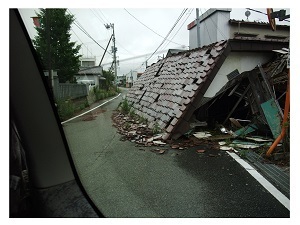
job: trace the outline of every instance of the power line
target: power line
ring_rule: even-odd
[[[178,33],[181,29],[182,27],[190,16],[194,9],[190,9],[188,14],[186,18],[181,25],[177,31],[173,36],[171,39],[172,41],[174,38]],[[169,43],[165,45],[163,49],[165,49],[170,43],[169,41]]]
[[[239,27],[239,30],[246,34],[253,34],[251,33],[243,28],[244,27]],[[227,19],[228,19],[225,15],[221,13],[220,15]]]
[[[145,24],[138,19],[133,15],[126,9],[124,7],[124,10],[136,20],[148,29],[154,33],[162,38],[164,38],[164,37],[156,32]],[[183,45],[178,43],[177,43],[169,40],[169,41],[178,45]]]
[[[147,56],[151,55],[153,53],[147,53],[149,54],[138,55],[133,57],[122,59],[119,60],[119,62],[122,62],[131,60]],[[160,50],[162,51],[157,51],[156,54],[165,52],[168,50]],[[108,65],[112,63],[110,62],[106,63],[101,65]]]
[[[256,10],[249,8],[247,8],[245,9],[249,10],[259,13],[266,15],[268,14],[263,12],[262,12],[258,10]],[[290,22],[290,20],[284,19],[284,21]]]
[[[173,30],[177,24],[183,16],[186,13],[187,9],[183,9],[183,10],[178,18],[168,33],[164,39],[161,43],[151,55],[150,57],[145,60],[148,61],[157,51],[167,39],[170,34]],[[141,66],[138,67],[134,70],[137,70],[141,68],[145,63],[144,61]]]
[[[245,8],[254,12],[255,12],[263,14],[267,16],[268,14],[260,11],[258,10],[247,8]],[[291,22],[287,19],[284,19],[284,21]]]
[[[127,52],[132,55],[137,55],[132,53],[131,52],[121,45],[119,41],[116,40],[116,43],[119,43],[117,44]]]
[[[69,9],[68,8],[68,13],[69,11],[70,15],[74,16],[75,19],[74,21],[74,25],[76,26],[85,34],[91,39],[95,42],[93,43],[95,43],[105,51],[105,49],[91,36],[83,27],[76,18],[75,15],[73,15]],[[111,56],[112,54],[108,52]]]
[[[101,23],[105,24],[105,21],[100,17],[96,11],[94,13],[93,9],[90,9],[90,10],[96,17]],[[97,14],[96,15],[96,13],[97,13]]]
[[[98,9],[101,14],[102,14],[104,18],[107,22],[109,25],[110,23],[108,19],[107,19],[100,9]]]
[[[185,13],[187,10],[188,9],[183,9],[183,10],[178,18],[168,33],[162,42],[152,54],[147,60],[149,60],[156,52],[162,45],[167,39],[167,38],[173,30],[179,21]]]
[[[74,25],[76,26],[85,34],[91,39],[100,47],[104,50],[105,50],[91,35],[85,30],[84,29],[83,27],[82,27],[74,21]]]
[[[92,53],[88,48],[82,41],[79,37],[75,32],[73,29],[71,29],[72,31],[78,39],[82,44],[82,45],[86,47],[87,51],[89,51],[91,54],[92,56]]]

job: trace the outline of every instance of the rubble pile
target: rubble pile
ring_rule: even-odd
[[[272,143],[272,139],[252,136],[235,137],[231,132],[224,131],[221,127],[219,132],[212,134],[208,131],[201,131],[196,132],[195,130],[191,131],[190,135],[183,136],[176,140],[163,140],[162,136],[166,133],[159,133],[154,129],[150,129],[145,121],[141,121],[138,117],[126,115],[119,111],[115,111],[112,116],[113,126],[117,128],[118,132],[121,136],[121,141],[129,141],[136,144],[139,149],[145,151],[145,147],[152,147],[148,150],[157,154],[163,154],[170,150],[185,150],[192,147],[203,146],[207,149],[221,151],[227,151],[234,152],[240,155],[251,150],[257,152],[261,155]],[[199,154],[202,154],[206,151],[203,149],[194,150]]]
[[[177,140],[163,140],[164,133],[157,133],[152,129],[149,128],[145,122],[142,122],[137,119],[133,118],[118,111],[112,114],[113,126],[117,128],[119,134],[122,135],[121,140],[124,141],[129,141],[137,144],[136,147],[152,147],[150,146],[165,147],[156,150],[161,154],[164,152],[162,150],[170,149],[179,150],[183,150],[196,146],[206,144],[213,144],[209,141],[205,140],[201,140],[192,136],[188,138],[187,137],[183,137]],[[212,148],[217,149],[219,146],[212,145]]]

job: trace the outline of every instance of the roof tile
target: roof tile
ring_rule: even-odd
[[[219,44],[214,44],[197,49],[171,56],[159,61],[147,68],[143,75],[136,81],[134,85],[127,94],[128,100],[133,103],[133,106],[138,114],[147,118],[152,126],[154,121],[158,123],[162,128],[166,128],[164,137],[168,138],[179,134],[184,131],[173,130],[187,127],[179,125],[184,121],[188,121],[186,117],[192,115],[194,109],[193,102],[195,95],[202,92],[200,90],[212,71],[212,68],[216,65],[216,61],[220,59],[220,55],[227,45],[225,41]]]

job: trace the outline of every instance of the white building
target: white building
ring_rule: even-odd
[[[283,39],[289,38],[290,34],[290,27],[286,25],[276,25],[276,31],[272,31],[269,23],[259,22],[254,22],[239,20],[230,19],[230,15],[231,9],[215,9],[213,8],[208,10],[199,17],[199,25],[200,47],[223,40],[226,40],[238,37],[256,38],[269,40],[276,39]],[[190,49],[197,48],[197,21],[195,20],[186,26],[189,31],[189,45]]]
[[[103,78],[103,70],[101,66],[93,66],[95,67],[90,67],[83,69],[81,69],[75,77],[76,77],[76,82],[80,84],[81,83],[86,84],[89,86],[89,90],[95,86],[100,86],[100,83]]]
[[[236,70],[240,74],[246,71],[251,71],[258,65],[264,64],[270,61],[275,53],[266,48],[258,50],[257,47],[263,42],[269,45],[273,42],[289,42],[290,32],[290,26],[284,25],[276,25],[276,31],[272,31],[271,27],[269,23],[259,22],[242,21],[230,19],[230,15],[231,9],[209,9],[199,17],[200,44],[200,48],[224,40],[231,40],[232,49],[236,49],[230,52],[226,59],[207,90],[204,96],[210,98],[215,96],[215,95],[228,81],[227,75]],[[186,27],[189,31],[189,44],[191,50],[197,48],[197,22],[195,20]],[[244,40],[245,42],[241,44],[235,44],[238,46],[234,46],[234,40]],[[251,41],[254,43],[250,44],[246,41]]]
[[[93,67],[96,66],[96,56],[93,58],[80,58],[80,67],[85,68],[89,67]]]
[[[134,83],[137,79],[138,78],[138,74],[137,71],[131,71],[130,73],[126,74],[126,87],[130,88],[131,87],[132,87]]]

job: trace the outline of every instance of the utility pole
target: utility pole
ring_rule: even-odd
[[[117,80],[117,63],[116,54],[117,48],[115,46],[115,35],[114,28],[114,24],[112,24],[113,32],[113,54],[114,62],[115,76],[115,83]]]
[[[129,86],[130,86],[131,89],[133,82],[132,69],[131,72],[130,81],[131,81]]]
[[[200,26],[199,19],[199,10],[200,9],[196,8],[196,22],[197,36],[197,48],[201,47],[200,46],[200,29],[199,24]]]
[[[117,63],[116,56],[117,48],[115,46],[115,39],[114,24],[110,24],[112,23],[108,24],[105,25],[106,29],[112,28],[113,30],[112,38],[113,42],[112,52],[113,54],[113,61],[114,66],[115,80],[116,83],[117,79]]]
[[[117,59],[116,55],[117,51],[116,44],[115,29],[115,27],[113,23],[109,24],[107,24],[103,25],[107,28],[106,29],[112,28],[113,30],[112,38],[113,42],[112,50],[113,54],[113,61],[115,72],[115,84],[117,81]]]

